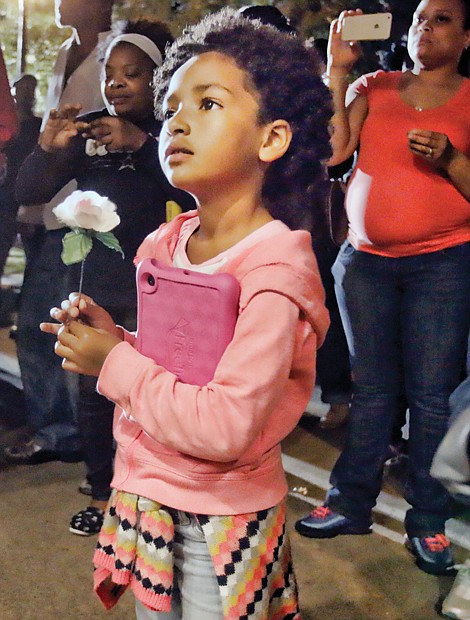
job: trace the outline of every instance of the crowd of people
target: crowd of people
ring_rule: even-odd
[[[325,430],[347,424],[345,446],[331,474],[331,486],[324,503],[294,524],[301,536],[318,539],[371,533],[373,509],[381,488],[384,466],[407,411],[408,425],[405,542],[420,569],[433,575],[453,575],[456,566],[444,525],[456,509],[437,458],[449,425],[451,409],[468,412],[467,361],[470,324],[470,131],[468,60],[470,41],[470,4],[468,0],[420,0],[406,39],[409,59],[396,68],[350,77],[362,52],[359,43],[342,39],[345,20],[363,13],[360,9],[343,11],[331,24],[326,53],[314,42],[306,42],[273,6],[221,10],[188,27],[175,41],[167,25],[150,19],[112,23],[113,1],[55,0],[58,23],[74,32],[60,49],[50,84],[42,127],[33,112],[35,80],[25,75],[15,82],[16,107],[8,96],[0,117],[1,188],[2,246],[11,247],[17,209],[38,209],[42,219],[25,238],[27,261],[18,316],[17,344],[30,437],[4,451],[10,463],[36,465],[50,460],[85,461],[86,477],[79,489],[92,498],[71,518],[70,532],[86,536],[99,533],[94,559],[94,590],[109,609],[129,585],[135,595],[137,620],[218,620],[237,617],[301,618],[285,520],[287,484],[281,461],[281,441],[292,431],[307,408],[316,380],[331,411],[320,423]],[[234,334],[207,384],[188,383],[147,355],[138,317],[135,267],[145,261],[212,278],[225,273],[239,283]],[[65,225],[54,217],[53,209],[76,188],[109,197],[121,221],[115,230],[125,257],[96,243],[84,266],[65,267],[61,257]],[[336,201],[345,206],[347,229],[339,253],[325,211]],[[463,446],[460,467],[468,473],[468,423],[458,427]],[[187,327],[178,345],[191,360],[191,331]],[[443,608],[452,617],[469,618],[456,608],[455,593]],[[0,88],[9,86],[5,67],[0,58]]]

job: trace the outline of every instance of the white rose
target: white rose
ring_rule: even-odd
[[[61,203],[52,210],[59,220],[71,228],[82,228],[88,230],[94,230],[98,232],[108,232],[115,228],[121,220],[116,212],[117,206],[106,197],[99,195],[97,192],[76,190]]]

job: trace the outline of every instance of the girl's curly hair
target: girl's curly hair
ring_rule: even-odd
[[[173,73],[190,58],[209,51],[216,51],[229,57],[248,75],[258,94],[260,124],[282,119],[289,122],[293,135],[291,145],[284,156],[270,165],[265,177],[262,194],[265,206],[273,217],[283,221],[292,228],[310,228],[316,233],[324,232],[324,207],[328,186],[324,162],[330,157],[330,149],[328,125],[332,112],[331,97],[321,78],[321,63],[316,51],[305,47],[300,38],[283,33],[257,20],[250,20],[229,8],[224,9],[206,17],[196,25],[190,27],[167,49],[166,59],[155,75],[155,100],[157,115],[161,117],[163,100]]]

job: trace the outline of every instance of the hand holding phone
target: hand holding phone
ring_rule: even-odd
[[[390,38],[392,19],[392,13],[375,13],[373,14],[361,14],[346,16],[343,21],[341,29],[341,39],[345,41],[376,40],[384,40]]]
[[[355,41],[345,41],[342,37],[342,30],[345,19],[352,17],[363,15],[361,8],[353,10],[343,10],[340,15],[331,22],[328,42],[327,55],[327,73],[329,76],[332,72],[336,74],[347,75],[350,71],[356,62],[362,55],[362,51],[359,42]]]

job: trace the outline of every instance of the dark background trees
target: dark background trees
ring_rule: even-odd
[[[70,34],[68,29],[61,30],[56,27],[54,20],[54,0],[0,0],[0,38],[11,80],[18,74],[19,66],[17,46],[19,4],[24,3],[26,14],[26,53],[24,59],[24,71],[35,74],[39,81],[38,109],[40,113],[47,85],[47,78],[54,61],[58,46]],[[380,49],[388,50],[393,41],[400,41],[408,26],[415,3],[400,0],[258,0],[256,4],[274,4],[290,18],[292,24],[306,37],[324,38],[328,36],[329,23],[343,9],[360,7],[366,13],[391,10],[394,16],[391,41],[374,42],[364,45],[364,58],[357,71],[372,70],[378,67],[375,52]],[[134,18],[146,15],[152,15],[169,23],[176,36],[186,24],[196,22],[202,15],[228,5],[237,8],[250,3],[246,0],[117,0],[116,17],[128,16]]]

